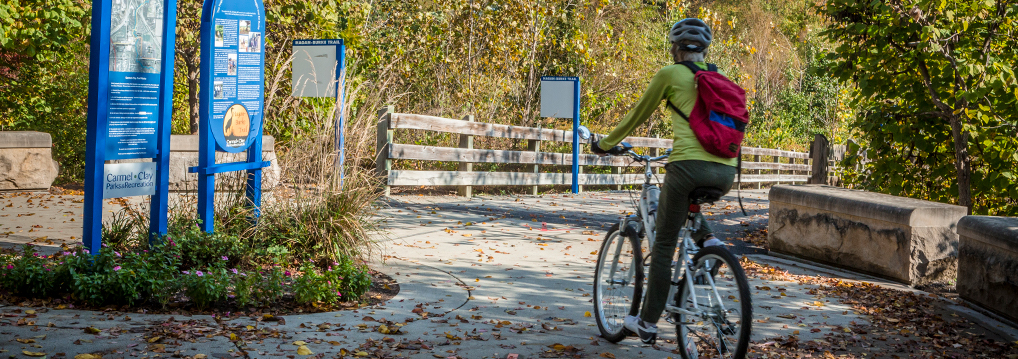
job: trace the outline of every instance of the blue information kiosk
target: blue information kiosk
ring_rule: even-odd
[[[103,203],[105,199],[131,196],[152,195],[150,232],[154,235],[167,233],[168,170],[169,165],[176,13],[176,0],[93,0],[87,130],[86,139],[85,204],[83,230],[83,244],[93,253],[98,253],[101,243]],[[133,160],[128,163],[105,163],[113,160]]]
[[[203,231],[214,232],[215,174],[238,171],[247,171],[246,196],[254,210],[255,217],[259,216],[261,180],[261,169],[270,165],[269,161],[262,161],[262,129],[264,113],[264,55],[265,14],[262,0],[207,0],[203,7],[201,28],[200,109],[200,143],[199,166],[189,168],[190,173],[198,173],[198,212]],[[231,153],[247,152],[247,160],[243,162],[216,164],[216,150]]]
[[[93,254],[101,249],[103,203],[105,199],[132,196],[151,196],[150,239],[167,233],[167,222],[175,31],[177,0],[93,0],[88,109],[83,243]],[[188,169],[199,176],[199,215],[204,231],[214,231],[213,205],[216,173],[248,171],[246,194],[257,213],[260,202],[261,169],[271,163],[261,160],[264,89],[264,45],[265,15],[262,0],[207,0],[203,5],[201,36],[201,126],[199,166]],[[235,153],[247,151],[247,162],[216,164],[216,150]],[[125,159],[119,163],[106,162]]]

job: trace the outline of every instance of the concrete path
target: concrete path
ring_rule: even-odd
[[[389,199],[378,210],[388,232],[383,239],[385,257],[374,266],[400,282],[400,294],[385,304],[353,311],[294,315],[278,318],[239,316],[176,316],[135,313],[81,311],[69,308],[0,306],[0,355],[27,357],[22,351],[43,352],[48,355],[104,352],[104,358],[131,357],[263,357],[344,356],[438,358],[503,358],[518,353],[520,358],[554,357],[615,358],[675,358],[674,329],[662,325],[662,338],[655,348],[630,338],[616,345],[600,339],[594,319],[585,315],[592,310],[592,278],[596,253],[608,227],[633,209],[629,192],[509,197],[476,197],[470,200],[449,196],[402,196]],[[800,279],[812,275],[874,283],[890,288],[913,291],[904,286],[840,270],[763,254],[742,244],[732,250],[748,255],[755,265],[771,270],[778,266],[789,275],[751,274],[754,310],[753,338],[759,352],[767,352],[776,338],[795,336],[802,342],[826,343],[826,335],[869,322],[871,318],[817,291],[817,283]],[[722,237],[741,237],[743,233],[767,226],[766,192],[743,191],[749,216],[742,216],[733,196],[704,211]],[[982,324],[986,333],[1006,342],[1018,340],[1016,330],[972,310],[956,306],[946,309]],[[42,209],[20,197],[21,204],[6,208],[22,208],[55,216],[59,202]],[[863,346],[853,353],[877,355],[884,348]],[[0,217],[0,228],[11,226],[8,217]],[[62,198],[65,206],[75,198]],[[0,206],[15,203],[6,198]]]

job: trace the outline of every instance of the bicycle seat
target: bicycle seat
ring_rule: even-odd
[[[718,188],[710,187],[697,187],[691,192],[689,196],[690,204],[695,204],[712,203],[717,201],[724,195],[724,191]]]

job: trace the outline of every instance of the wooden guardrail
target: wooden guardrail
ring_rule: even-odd
[[[573,134],[569,131],[473,122],[473,116],[467,116],[462,120],[414,114],[396,113],[392,105],[378,111],[376,172],[386,179],[385,194],[390,195],[390,186],[458,186],[461,195],[471,196],[471,186],[488,185],[533,186],[532,193],[537,194],[537,186],[571,184],[571,173],[541,172],[540,165],[572,166],[572,153],[540,152],[541,142],[571,142]],[[781,183],[806,182],[810,177],[809,153],[750,147],[743,147],[742,182]],[[580,170],[579,185],[602,185],[617,186],[644,183],[643,173],[623,173],[622,168],[642,166],[624,157],[603,157],[591,154],[580,154],[579,159]],[[411,129],[459,134],[459,148],[393,143],[394,130]],[[520,151],[473,148],[473,135],[524,140],[528,141],[527,151]],[[393,160],[412,160],[460,162],[459,171],[436,171],[392,169]],[[672,146],[672,139],[630,137],[625,140],[635,147],[646,147],[653,156]],[[494,163],[534,166],[526,172],[475,172],[470,165],[474,163]],[[582,166],[609,166],[613,169],[611,174],[596,174],[582,173]],[[771,161],[760,161],[765,156]]]

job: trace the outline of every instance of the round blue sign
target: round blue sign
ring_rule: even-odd
[[[263,3],[259,0],[207,0],[204,8],[202,26],[202,87],[207,105],[202,109],[207,112],[209,128],[203,130],[210,131],[219,150],[229,152],[243,152],[262,134],[264,93],[264,51],[265,17]]]

